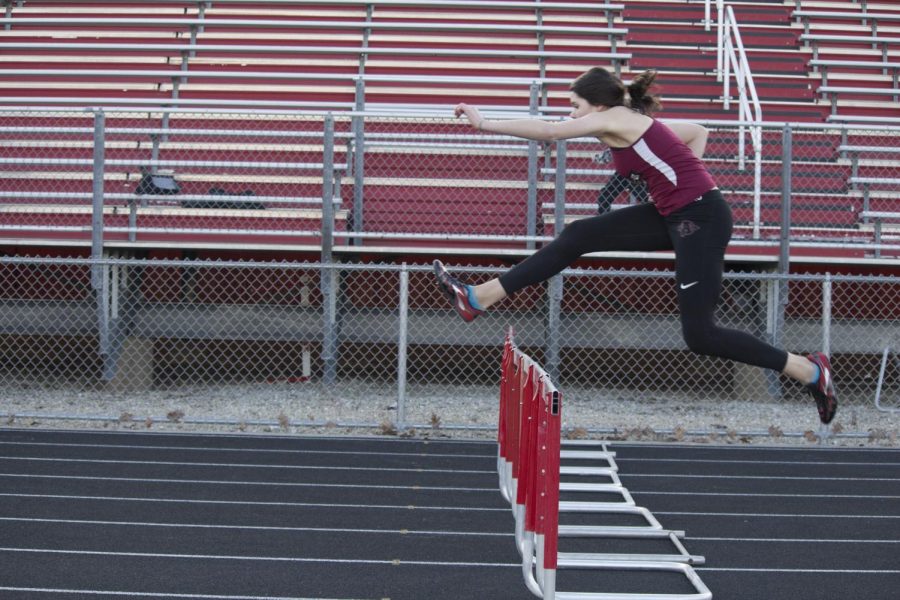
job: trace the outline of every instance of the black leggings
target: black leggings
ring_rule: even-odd
[[[683,335],[688,348],[700,354],[725,358],[781,372],[787,364],[787,352],[772,346],[747,333],[718,326],[715,322],[714,313],[721,292],[725,250],[731,237],[733,222],[730,208],[718,190],[712,190],[699,199],[665,217],[659,215],[654,204],[633,205],[601,215],[580,220],[568,225],[556,239],[500,277],[501,286],[509,294],[543,281],[560,272],[585,254],[593,252],[674,250],[677,289]]]

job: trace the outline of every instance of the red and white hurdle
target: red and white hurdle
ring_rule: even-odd
[[[498,429],[498,473],[501,494],[511,505],[515,519],[516,545],[521,555],[523,576],[528,589],[537,596],[549,600],[707,600],[713,596],[692,567],[705,562],[704,557],[689,554],[682,543],[684,532],[664,529],[647,509],[636,505],[628,491],[620,482],[614,452],[610,452],[602,442],[561,440],[562,395],[539,364],[517,348],[510,328],[506,336],[501,364],[500,406]],[[675,594],[564,592],[556,590],[557,570],[566,568],[633,571],[669,571],[682,573],[693,586],[695,593]],[[604,538],[653,538],[670,540],[677,551],[670,554],[570,553],[558,552],[559,537]],[[637,526],[584,525],[560,526],[560,512],[639,515],[646,524]],[[560,502],[560,491],[619,495],[618,502]],[[610,483],[583,483],[576,481],[561,481],[561,476],[576,479],[581,476],[607,477]],[[603,462],[599,465],[573,466],[560,464],[566,459]]]

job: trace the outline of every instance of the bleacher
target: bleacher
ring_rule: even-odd
[[[7,2],[2,33],[0,125],[4,141],[1,240],[7,246],[93,246],[91,228],[98,191],[93,185],[94,113],[84,109],[103,106],[107,114],[103,199],[104,244],[124,248],[184,248],[321,251],[325,229],[334,231],[333,247],[342,252],[427,253],[437,249],[471,255],[526,254],[555,233],[561,201],[566,221],[590,214],[592,201],[612,171],[609,164],[598,164],[596,143],[570,145],[562,200],[554,150],[537,144],[483,135],[447,118],[455,102],[465,99],[499,116],[532,114],[558,118],[568,113],[567,82],[590,66],[603,65],[626,78],[646,68],[657,68],[664,101],[663,118],[714,121],[706,160],[734,207],[739,252],[775,256],[781,220],[781,131],[763,131],[761,150],[765,173],[758,183],[745,163],[738,131],[719,122],[737,119],[737,107],[727,108],[716,72],[716,25],[707,29],[702,3],[639,0],[627,3],[425,0],[216,1],[165,0],[158,2]],[[897,114],[897,8],[881,4],[798,2],[794,5],[758,0],[733,3],[766,120],[800,123],[890,123]],[[801,240],[822,240],[821,256],[883,257],[881,248],[839,248],[839,243],[891,239],[860,214],[890,212],[898,195],[880,169],[896,166],[896,154],[848,159],[846,148],[856,146],[896,147],[891,135],[875,144],[862,133],[839,136],[834,128],[812,128],[795,133],[792,230]],[[148,175],[176,181],[178,194],[136,194]],[[325,136],[325,111],[335,115],[335,137]],[[869,49],[856,51],[850,35],[868,39]]]
[[[816,91],[829,106],[831,115],[846,114],[897,117],[897,107],[900,97],[897,75],[900,52],[900,6],[871,3],[864,7],[854,1],[830,6],[825,10],[814,7],[807,9],[804,2],[791,14],[803,31],[799,37],[804,49],[813,53],[809,65],[814,73],[821,73],[821,82]]]

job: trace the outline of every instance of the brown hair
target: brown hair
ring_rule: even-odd
[[[580,75],[570,86],[570,90],[586,100],[590,104],[594,106],[626,106],[643,114],[649,115],[661,108],[658,96],[649,93],[657,74],[656,70],[647,70],[635,76],[631,84],[626,87],[620,79],[603,68],[595,67]],[[625,101],[626,89],[628,93],[628,102]]]

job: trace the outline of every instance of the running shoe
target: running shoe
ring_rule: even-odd
[[[820,352],[816,352],[806,357],[820,368],[820,373],[818,381],[807,385],[806,387],[811,396],[815,399],[821,422],[825,424],[830,423],[834,417],[837,409],[837,403],[832,378],[832,370],[830,362],[827,356]]]
[[[467,322],[471,322],[485,311],[474,308],[469,301],[468,292],[468,286],[449,274],[442,264],[440,260],[434,260],[434,273],[440,287],[462,319]]]

